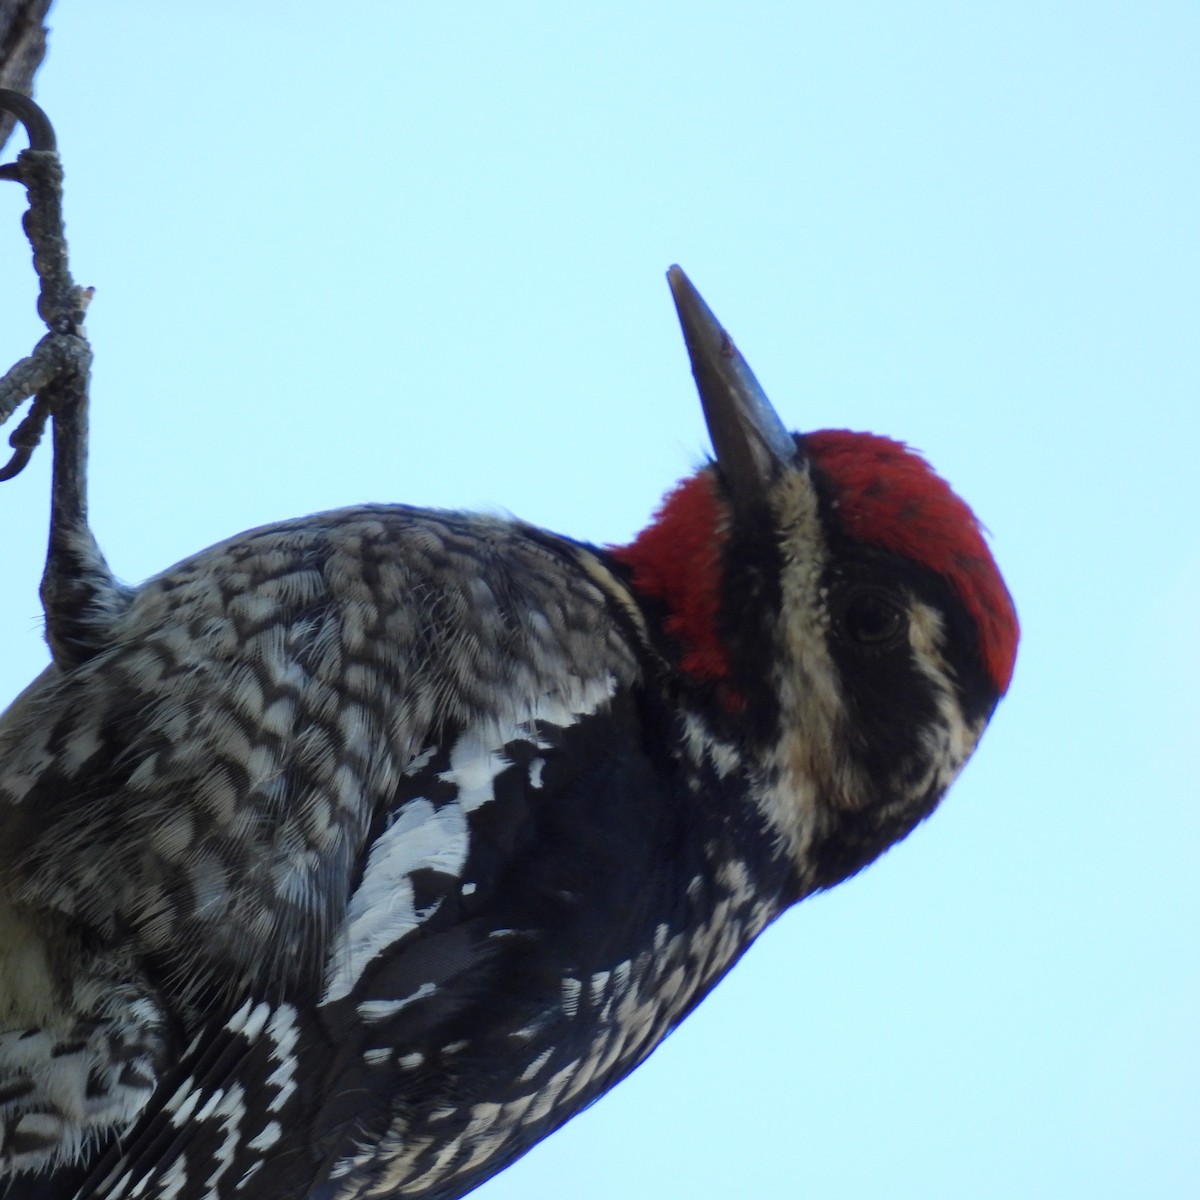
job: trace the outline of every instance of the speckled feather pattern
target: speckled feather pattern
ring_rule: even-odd
[[[165,952],[187,946],[186,977],[203,987],[206,967],[191,948],[219,959],[222,979],[238,963],[244,982],[280,981],[323,968],[330,938],[344,917],[345,896],[326,882],[349,877],[375,810],[389,799],[411,762],[443,732],[495,713],[496,697],[526,698],[611,674],[629,682],[637,669],[595,586],[501,521],[365,508],[266,529],[225,542],[146,583],[109,631],[110,649],[67,676],[52,667],[9,715],[0,738],[0,803],[36,810],[36,833],[23,829],[21,897],[110,932],[117,922],[133,922],[144,945]],[[79,853],[100,837],[110,854]]]
[[[781,907],[730,851],[728,830],[702,814],[729,783],[669,722],[651,748],[631,698],[652,659],[619,616],[633,601],[591,552],[498,519],[379,506],[332,513],[245,534],[201,553],[115,601],[97,617],[102,650],[70,670],[52,667],[13,705],[0,728],[0,804],[10,841],[4,894],[37,934],[76,949],[44,967],[65,990],[42,1022],[31,1059],[0,1082],[28,1084],[0,1116],[10,1163],[69,1161],[79,1150],[78,1096],[99,1093],[95,1133],[139,1127],[95,1170],[79,1196],[187,1199],[257,1193],[253,1177],[280,1152],[267,1195],[308,1195],[308,1179],[329,1180],[316,1196],[457,1195],[537,1140],[639,1062]],[[84,1068],[69,1095],[48,1085],[73,1027],[86,1022],[96,1041],[78,1048],[95,1067],[115,1035],[139,1049],[135,1092]],[[536,960],[538,968],[483,1020],[471,1013],[502,977]],[[605,849],[615,811],[642,788],[648,798],[642,817]],[[128,995],[105,1020],[78,988],[112,997],[115,971]],[[611,907],[596,907],[585,874],[612,875]],[[523,860],[531,822],[558,861]],[[695,851],[662,870],[685,821],[691,824]],[[663,804],[663,775],[682,767],[675,802]],[[335,1111],[346,1089],[369,1097],[348,1112]],[[162,1131],[185,1129],[175,1152],[162,1154]],[[518,1069],[511,1076],[478,1069],[486,1059]],[[114,951],[84,952],[93,935]]]

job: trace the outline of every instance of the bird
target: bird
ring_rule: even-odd
[[[858,873],[932,813],[973,751],[1011,680],[1020,630],[1014,605],[973,511],[916,452],[894,439],[844,429],[789,433],[728,334],[677,266],[668,274],[714,455],[676,486],[630,544],[600,546],[504,517],[380,503],[327,512],[239,533],[135,587],[118,582],[99,549],[78,496],[82,432],[57,408],[51,559],[43,589],[52,662],[0,718],[0,1186],[12,1200],[367,1200],[368,1196],[455,1200],[504,1168],[634,1070],[713,988],[767,926],[795,904]]]

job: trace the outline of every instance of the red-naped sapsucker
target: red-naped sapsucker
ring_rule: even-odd
[[[915,453],[886,438],[843,431],[787,433],[728,338],[680,270],[669,273],[716,458],[678,486],[631,545],[601,548],[510,519],[382,504],[328,512],[239,534],[135,588],[117,583],[91,537],[83,501],[87,349],[79,326],[84,298],[41,247],[46,342],[0,384],[0,417],[28,394],[55,425],[52,537],[43,594],[53,662],[0,719],[0,1194],[49,1200],[355,1200],[385,1196],[453,1200],[501,1169],[636,1067],[786,907],[857,872],[930,814],[973,750],[1010,678],[1018,635],[1013,606],[971,511]],[[52,211],[57,158],[35,111],[10,97],[34,142],[8,174],[28,184],[34,211]],[[56,247],[62,230],[34,219],[30,236]]]

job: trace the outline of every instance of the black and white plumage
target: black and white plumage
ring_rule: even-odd
[[[114,1080],[95,1116],[101,1128],[151,1102],[186,1124],[189,1143],[176,1169],[211,1177],[212,1196],[264,1160],[289,1127],[297,1130],[264,1195],[306,1195],[307,1181],[332,1175],[325,1195],[368,1195],[373,1185],[436,1184],[429,1195],[457,1194],[533,1143],[642,1059],[788,898],[795,887],[761,832],[744,845],[725,827],[720,768],[688,754],[673,714],[647,688],[626,586],[589,550],[492,519],[383,507],[332,514],[234,539],[150,582],[109,615],[108,649],[68,673],[53,665],[6,716],[0,750],[11,859],[22,863],[21,907],[65,940],[84,928],[115,948],[78,949],[97,994],[137,973],[137,996],[53,1065],[80,1094],[113,1038],[142,1052],[128,1060],[145,1090]],[[14,1100],[8,1130],[13,1166],[75,1152],[60,1116],[22,1115]],[[131,1184],[161,1163],[156,1144],[141,1163],[137,1136],[123,1147]],[[42,1013],[46,1035],[66,1041],[84,1001],[73,1001],[59,1026]],[[384,595],[406,597],[405,606],[381,612]],[[375,1139],[398,1150],[381,1159]]]
[[[55,661],[0,718],[0,1176],[10,1197],[50,1200],[356,1200],[385,1196],[453,1200],[502,1168],[638,1065],[785,907],[858,871],[930,813],[976,744],[1011,671],[1017,633],[1011,604],[968,508],[913,454],[885,439],[842,433],[787,435],[713,316],[677,269],[671,277],[718,459],[676,490],[631,547],[601,549],[510,520],[393,506],[350,508],[241,534],[132,589],[117,585],[58,475],[46,618]],[[81,446],[56,439],[56,466]]]

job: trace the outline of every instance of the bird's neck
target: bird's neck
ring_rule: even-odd
[[[724,552],[729,533],[727,510],[721,499],[712,469],[707,468],[682,481],[665,499],[649,525],[629,545],[610,547],[612,557],[629,572],[630,585],[644,603],[662,610],[661,628],[679,647],[679,670],[696,682],[720,682],[729,676],[730,665],[720,626]]]

